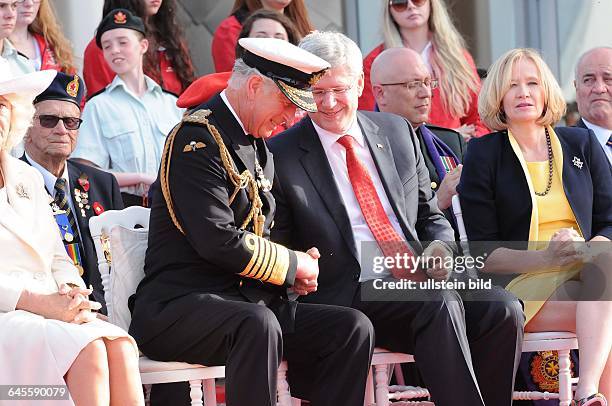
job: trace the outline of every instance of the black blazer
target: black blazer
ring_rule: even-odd
[[[506,132],[502,131],[471,140],[465,156],[462,174],[458,189],[467,233],[469,240],[482,241],[528,241],[529,231],[532,207],[527,181],[519,161],[512,149]],[[559,139],[563,153],[563,188],[585,239],[589,240],[597,234],[612,239],[612,170],[593,132],[579,128],[559,127],[554,129]],[[579,159],[583,164],[581,169],[574,164],[574,158]]]
[[[81,237],[82,257],[84,271],[83,280],[87,286],[92,285],[94,299],[102,304],[105,313],[104,292],[98,267],[94,243],[89,228],[89,218],[101,214],[94,211],[93,205],[95,201],[105,210],[120,210],[124,208],[119,187],[115,178],[112,174],[70,159],[67,162],[70,191],[70,197],[75,208],[74,215],[78,224]],[[84,186],[79,183],[79,178],[88,180],[89,188],[88,192],[89,208],[83,207],[84,216],[75,197],[75,190],[85,191]],[[24,154],[21,159],[29,164]]]
[[[276,171],[273,191],[277,206],[277,213],[271,238],[296,250],[306,250],[314,246],[318,248],[321,254],[319,265],[320,270],[318,291],[302,297],[303,301],[350,306],[359,285],[360,269],[352,229],[342,198],[334,180],[332,171],[321,143],[310,119],[306,117],[296,125],[271,140],[269,146],[274,155]],[[453,232],[448,222],[437,207],[437,201],[431,189],[429,175],[415,135],[409,123],[397,116],[385,113],[359,111],[356,116],[377,168],[387,196],[405,236],[419,252],[422,248],[420,242],[437,239],[454,241]]]

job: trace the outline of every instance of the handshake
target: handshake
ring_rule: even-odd
[[[317,281],[319,273],[318,260],[320,258],[320,254],[317,248],[313,247],[305,252],[296,251],[297,257],[297,270],[294,284],[292,290],[299,295],[306,295],[317,290],[318,283]]]

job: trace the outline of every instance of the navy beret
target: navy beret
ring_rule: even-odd
[[[45,100],[60,100],[75,103],[80,109],[84,91],[83,81],[81,79],[78,75],[69,75],[62,72],[58,72],[54,79],[48,87],[48,88],[41,93],[35,98],[33,103],[36,104]]]

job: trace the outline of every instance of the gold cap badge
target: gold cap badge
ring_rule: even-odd
[[[127,17],[123,12],[119,11],[114,16],[114,23],[117,24],[125,24],[127,21]]]
[[[74,79],[67,84],[66,89],[67,94],[75,98],[77,97],[79,88],[79,79],[78,75],[74,75]]]

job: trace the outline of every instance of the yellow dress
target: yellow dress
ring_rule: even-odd
[[[554,233],[562,228],[573,228],[582,235],[573,212],[565,195],[562,183],[562,177],[559,162],[555,153],[554,174],[551,188],[547,196],[539,196],[534,194],[536,206],[534,211],[536,215],[537,232],[530,232],[530,242],[537,235],[537,244],[529,249],[545,249]],[[580,266],[567,269],[556,268],[538,272],[523,274],[512,280],[506,288],[524,301],[525,309],[526,323],[530,321],[541,308],[547,298],[551,296],[557,288],[567,281],[575,277],[580,271]],[[542,192],[546,189],[548,178],[548,161],[538,162],[526,162],[521,157],[520,158],[526,166],[529,177],[528,182],[535,191]],[[553,133],[551,138],[556,138]]]

